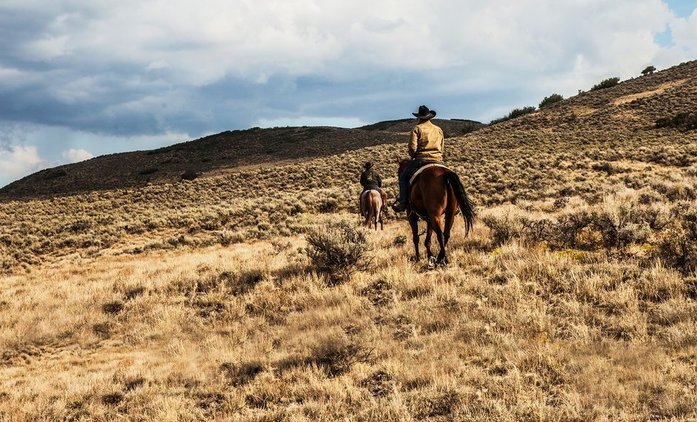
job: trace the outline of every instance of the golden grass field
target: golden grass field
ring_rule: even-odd
[[[201,177],[196,180],[43,199],[0,201],[0,420],[354,420],[358,421],[463,420],[608,420],[697,420],[697,131],[655,127],[655,120],[693,111],[697,100],[697,63],[693,62],[600,91],[584,93],[544,110],[448,140],[446,161],[457,171],[477,207],[478,221],[467,238],[459,218],[449,245],[450,266],[428,272],[425,262],[414,263],[407,221],[392,214],[382,232],[363,231],[357,214],[358,176],[363,161],[372,158],[393,194],[397,158],[407,145],[379,145],[326,157]],[[358,261],[345,270],[321,264],[306,239],[317,235]],[[342,228],[353,232],[355,244],[343,244],[335,233]]]

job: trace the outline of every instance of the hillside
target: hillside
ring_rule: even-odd
[[[153,150],[113,154],[98,157],[82,162],[39,171],[0,189],[0,198],[13,198],[62,195],[72,193],[121,188],[179,181],[185,172],[194,177],[220,170],[244,166],[266,165],[286,160],[296,160],[328,156],[373,145],[398,142],[404,137],[395,133],[383,131],[376,132],[326,127],[285,128],[263,129],[256,128],[247,130],[224,132],[199,139]]]
[[[446,161],[456,170],[477,207],[478,221],[468,238],[458,218],[449,246],[450,265],[429,272],[424,261],[414,262],[407,221],[392,214],[383,232],[364,232],[356,212],[359,173],[364,160],[373,159],[392,195],[396,186],[396,157],[404,154],[403,140],[288,163],[242,168],[193,180],[90,192],[45,199],[5,200],[0,210],[0,420],[138,419],[157,420],[433,420],[515,421],[564,420],[697,420],[697,131],[687,124],[697,105],[697,62],[689,62],[603,90],[586,92],[531,114],[446,140]],[[343,279],[338,264],[328,270],[317,256],[333,251],[345,251],[350,258],[360,258]],[[325,248],[316,250],[306,239],[325,235]]]
[[[329,127],[295,127],[264,129],[256,128],[245,130],[224,132],[199,139],[153,150],[112,154],[98,157],[86,161],[43,170],[23,178],[0,189],[0,199],[46,197],[75,193],[177,182],[185,178],[194,178],[204,175],[211,175],[237,168],[275,165],[279,162],[297,161],[329,156],[370,146],[403,142],[414,123],[413,119],[385,122],[356,129],[348,129]],[[461,120],[438,120],[445,130],[460,135],[477,129],[483,125],[477,122]]]

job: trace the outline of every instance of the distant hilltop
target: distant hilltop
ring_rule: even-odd
[[[102,190],[142,186],[155,183],[170,183],[243,168],[258,167],[328,156],[376,145],[406,142],[407,134],[414,125],[415,119],[406,119],[381,122],[354,129],[330,127],[290,127],[265,129],[257,128],[224,132],[153,150],[128,152],[106,155],[80,162],[43,170],[27,176],[0,189],[0,199],[30,199]],[[437,124],[442,127],[446,136],[461,136],[486,125],[470,120],[456,120],[436,119]]]

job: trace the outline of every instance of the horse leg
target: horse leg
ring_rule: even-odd
[[[432,227],[431,220],[427,221],[427,227],[426,231],[427,231],[426,237],[424,245],[425,245],[427,251],[428,261],[428,269],[431,270],[435,269],[437,263],[436,258],[433,254],[431,248],[431,238],[434,231]]]
[[[431,239],[433,231],[429,220],[427,223],[427,228],[425,240],[424,245],[427,252],[427,258],[430,260],[433,256],[433,254],[431,250]]]
[[[384,230],[383,223],[383,216],[384,202],[380,207],[378,212],[378,216],[380,225],[380,230]],[[376,231],[377,229],[377,224],[376,226]]]
[[[371,227],[372,216],[373,212],[370,202],[370,201],[366,201],[365,208],[366,206],[365,215],[364,227],[369,228]]]
[[[451,230],[453,226],[455,218],[455,217],[454,213],[446,211],[445,218],[445,226],[443,234],[444,238],[444,246],[447,246],[448,241],[449,241]]]
[[[387,196],[385,192],[381,189],[380,188],[380,193],[382,205],[382,208],[381,208],[383,212],[387,212],[388,207],[387,206]]]
[[[378,231],[377,230],[378,218],[379,210],[376,206],[376,204],[372,204],[373,206],[372,217],[371,222],[374,227],[374,230]]]
[[[415,252],[415,261],[420,261],[419,246],[418,220],[419,217],[414,213],[409,213],[409,223],[412,231],[412,235]]]
[[[436,263],[439,264],[446,264],[447,260],[445,244],[445,238],[443,230],[443,216],[437,216],[432,219],[433,223],[433,230],[435,231],[438,242],[440,247],[440,251]]]

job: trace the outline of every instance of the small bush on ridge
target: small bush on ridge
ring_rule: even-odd
[[[541,109],[550,105],[561,101],[564,99],[562,95],[554,93],[549,96],[546,97],[540,102],[539,107]]]
[[[602,89],[610,88],[616,86],[619,82],[620,78],[618,77],[613,77],[606,79],[595,85],[591,88],[591,91],[594,91]]]
[[[495,119],[490,122],[491,125],[498,123],[519,117],[528,114],[532,113],[536,111],[536,107],[532,106],[525,106],[527,107],[513,109],[507,116],[501,118]]]
[[[649,65],[640,73],[643,75],[648,75],[653,73],[656,69],[653,65]]]

